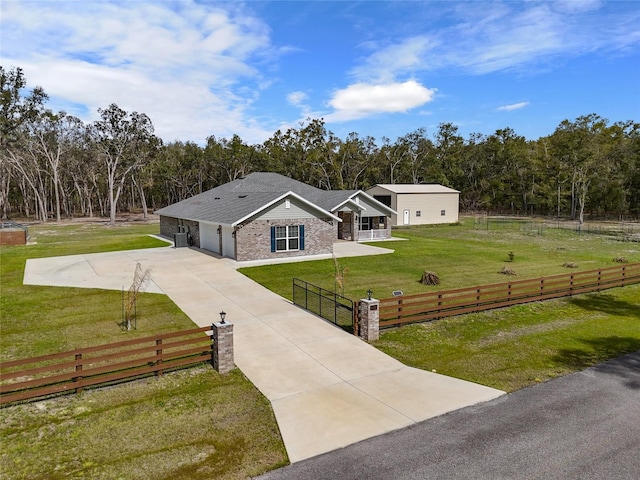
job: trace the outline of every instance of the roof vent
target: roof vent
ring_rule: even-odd
[[[215,200],[219,200],[221,198],[219,197],[214,197]]]
[[[239,195],[238,198],[245,198],[248,196],[246,195]]]

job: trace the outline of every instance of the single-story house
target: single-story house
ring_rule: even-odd
[[[333,253],[333,243],[338,239],[357,241],[391,238],[390,217],[396,213],[393,209],[360,190],[322,190],[276,173],[256,172],[155,211],[160,217],[160,234],[170,238],[186,233],[190,245],[239,261],[244,261],[305,255],[329,254]]]
[[[379,184],[365,191],[375,199],[395,210],[391,217],[392,226],[455,223],[459,221],[459,191],[437,184]]]

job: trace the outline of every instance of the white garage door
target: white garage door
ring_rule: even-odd
[[[201,248],[219,254],[219,249],[220,245],[219,240],[219,236],[217,232],[217,225],[207,224],[200,222],[200,244]]]

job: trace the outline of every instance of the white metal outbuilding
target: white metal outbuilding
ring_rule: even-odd
[[[401,226],[449,223],[456,223],[459,219],[459,191],[439,184],[379,184],[365,191],[372,197],[396,211],[397,215],[392,215],[391,220],[393,226]]]

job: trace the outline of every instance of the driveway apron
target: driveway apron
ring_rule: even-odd
[[[145,291],[166,294],[199,326],[206,326],[218,320],[221,309],[227,312],[227,322],[234,324],[234,353],[236,365],[271,402],[290,461],[296,462],[454,410],[498,397],[504,392],[469,382],[408,367],[352,335],[299,308],[236,271],[236,263],[187,248],[161,248],[28,260],[25,269],[24,284],[114,289],[129,288],[137,262],[151,271],[151,281]]]

